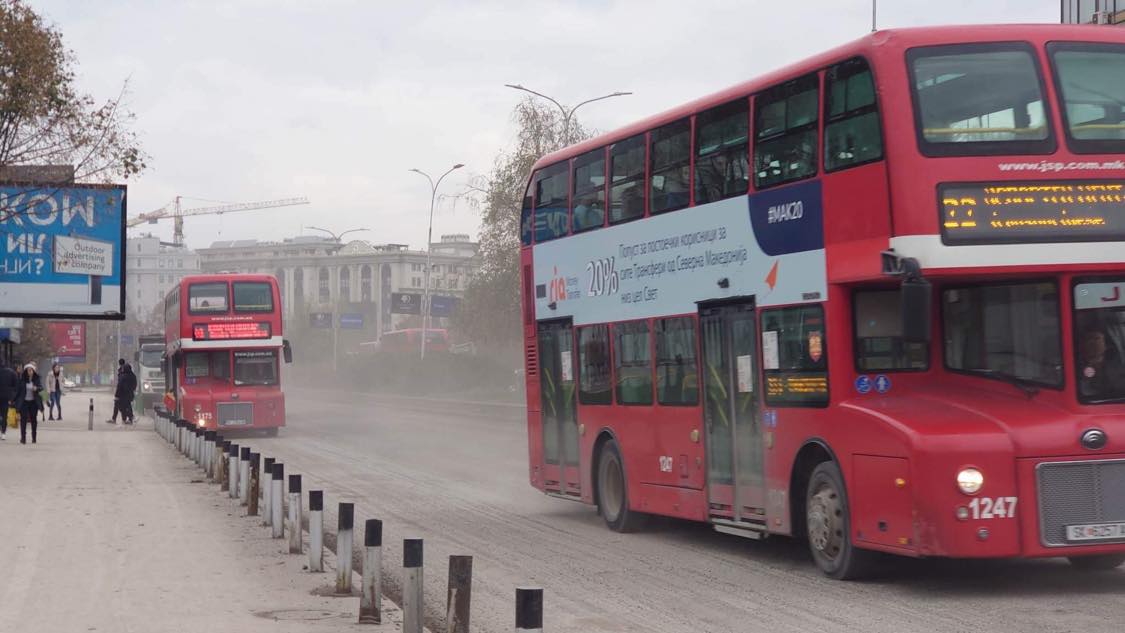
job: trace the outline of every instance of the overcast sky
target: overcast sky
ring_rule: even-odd
[[[187,245],[200,248],[220,239],[279,239],[300,234],[303,226],[320,226],[337,232],[361,226],[372,230],[352,237],[424,246],[430,186],[409,167],[439,173],[458,161],[467,165],[441,185],[444,193],[457,194],[469,176],[485,173],[514,133],[509,113],[522,95],[502,85],[517,82],[569,104],[616,90],[635,94],[592,104],[578,111],[584,124],[606,131],[866,34],[870,30],[871,0],[614,1],[550,2],[402,2],[327,0],[156,1],[152,0],[31,0],[61,31],[79,60],[81,86],[101,99],[115,96],[125,78],[131,82],[128,99],[152,167],[128,187],[130,216],[161,207],[176,195],[206,200],[249,201],[305,195],[312,205],[186,219]],[[1058,22],[1058,0],[881,0],[879,28],[948,23]],[[479,216],[467,203],[448,200],[436,212],[434,233],[477,232]],[[140,226],[170,240],[172,222]],[[206,206],[205,200],[185,200],[185,206]]]

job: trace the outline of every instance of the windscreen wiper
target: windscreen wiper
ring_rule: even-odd
[[[1036,384],[1028,379],[997,371],[998,370],[987,368],[977,368],[968,370],[971,373],[998,379],[1014,386],[1025,394],[1030,399],[1039,393],[1040,390]]]

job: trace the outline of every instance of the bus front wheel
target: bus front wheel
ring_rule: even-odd
[[[599,511],[609,528],[614,531],[624,533],[637,531],[643,527],[646,516],[629,508],[626,478],[619,446],[615,440],[610,439],[603,446],[598,460],[597,481],[597,502]]]
[[[842,474],[837,464],[831,461],[821,463],[814,469],[809,481],[806,498],[806,526],[809,547],[813,560],[825,575],[838,580],[850,580],[862,578],[870,573],[875,553],[855,547],[851,540],[849,510]]]

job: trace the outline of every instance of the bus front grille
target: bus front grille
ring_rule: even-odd
[[[235,402],[233,403],[218,403],[216,408],[217,420],[219,426],[249,426],[253,424],[253,404],[245,402]]]
[[[1037,466],[1037,476],[1041,541],[1046,546],[1067,546],[1095,544],[1084,542],[1074,542],[1068,539],[1067,526],[1102,524],[1120,522],[1125,522],[1125,460],[1102,460],[1042,463]]]

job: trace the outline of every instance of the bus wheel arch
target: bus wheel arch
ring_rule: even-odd
[[[616,437],[607,429],[603,429],[596,439],[592,455],[591,480],[594,501],[599,513],[612,531],[624,533],[633,532],[643,529],[648,516],[629,508],[628,482],[626,466]],[[606,503],[611,503],[614,507],[608,508]]]
[[[806,539],[805,500],[808,484],[814,470],[823,462],[836,461],[835,455],[824,441],[817,439],[811,439],[798,452],[792,467],[789,493],[790,505],[791,534],[796,538],[802,540]]]

